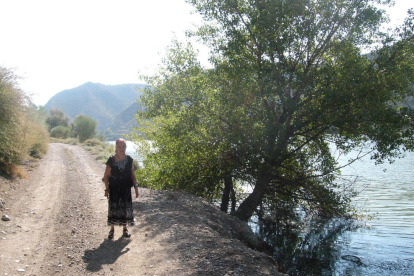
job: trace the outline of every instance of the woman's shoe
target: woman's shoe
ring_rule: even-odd
[[[123,236],[128,238],[132,236],[131,235],[126,228],[125,230],[124,228],[123,232]]]
[[[108,235],[108,239],[113,239],[114,237],[114,230],[110,230]]]

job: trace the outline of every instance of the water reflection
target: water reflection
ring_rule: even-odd
[[[369,158],[356,163],[352,166],[342,169],[343,177],[354,177],[358,175],[356,183],[362,192],[353,202],[368,210],[368,215],[373,215],[374,219],[364,224],[357,224],[341,220],[315,221],[295,227],[284,224],[265,222],[261,224],[257,223],[257,232],[262,234],[276,249],[275,258],[280,266],[284,267],[287,273],[292,276],[313,276],[320,275],[349,276],[360,275],[397,276],[414,275],[414,191],[413,187],[414,175],[414,153],[407,153],[406,158],[398,160],[393,164],[384,164],[376,167]]]
[[[359,224],[346,220],[334,219],[327,221],[313,221],[302,227],[296,228],[287,227],[270,223],[258,224],[258,230],[264,239],[275,248],[274,257],[279,266],[290,276],[342,276],[365,275],[377,275],[381,276],[390,275],[414,275],[414,266],[411,261],[400,259],[396,261],[391,259],[387,259],[395,248],[387,249],[387,245],[378,247],[369,254],[359,255],[361,251],[366,251],[375,240],[369,238],[373,231],[368,226]],[[353,232],[368,233],[365,245],[359,240],[359,247],[352,246]]]
[[[356,256],[350,256],[342,255],[342,247],[347,244],[339,244],[338,240],[346,231],[351,230],[354,226],[350,221],[334,219],[327,221],[311,221],[302,227],[287,227],[273,223],[259,224],[262,237],[275,248],[274,256],[276,261],[281,268],[285,270],[288,275],[295,276],[326,275],[333,275],[336,266],[336,262],[343,257],[347,258],[356,265],[363,265]]]

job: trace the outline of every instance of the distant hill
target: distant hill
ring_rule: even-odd
[[[134,117],[132,114],[137,112],[133,110],[134,103],[142,94],[137,90],[146,86],[143,84],[132,84],[106,85],[98,83],[87,82],[81,86],[59,92],[49,100],[45,106],[49,110],[53,108],[61,110],[72,120],[78,115],[83,114],[91,117],[98,122],[98,131],[102,131],[111,128],[111,126],[116,127],[116,131],[111,130],[116,134],[118,129],[124,130],[128,133],[127,129]],[[125,122],[127,126],[120,125],[120,122]],[[114,124],[115,121],[119,122]]]
[[[113,140],[126,134],[129,134],[133,128],[138,126],[135,116],[137,113],[137,111],[143,111],[141,110],[145,109],[136,102],[134,102],[131,106],[124,110],[123,112],[116,116],[111,124],[110,128],[111,134],[107,136]]]

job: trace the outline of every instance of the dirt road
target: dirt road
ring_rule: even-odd
[[[272,259],[263,253],[248,248],[245,244],[253,243],[245,238],[250,234],[244,224],[222,213],[205,201],[185,193],[159,192],[147,189],[140,189],[140,198],[134,200],[134,208],[136,216],[137,226],[129,229],[133,236],[129,239],[121,237],[121,227],[116,228],[114,240],[107,240],[108,227],[106,226],[107,204],[104,194],[104,184],[100,181],[105,167],[79,146],[60,144],[50,144],[49,152],[29,174],[27,179],[12,181],[2,179],[0,195],[6,203],[0,215],[8,214],[10,221],[0,221],[0,275],[172,275],[279,275]]]

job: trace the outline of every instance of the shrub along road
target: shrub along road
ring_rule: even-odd
[[[159,191],[140,188],[140,198],[134,200],[134,208],[137,225],[130,228],[131,238],[123,238],[121,228],[115,228],[115,238],[111,241],[106,238],[108,231],[106,224],[107,204],[101,179],[105,167],[81,147],[55,143],[49,145],[49,152],[28,174],[28,178],[14,181],[0,178],[0,197],[5,203],[0,214],[9,216],[11,221],[0,221],[0,275],[7,275],[199,275],[284,275],[278,272],[273,260],[265,254],[252,249],[246,246],[261,248],[261,243],[256,239],[247,225],[221,212],[206,201],[186,193]]]

